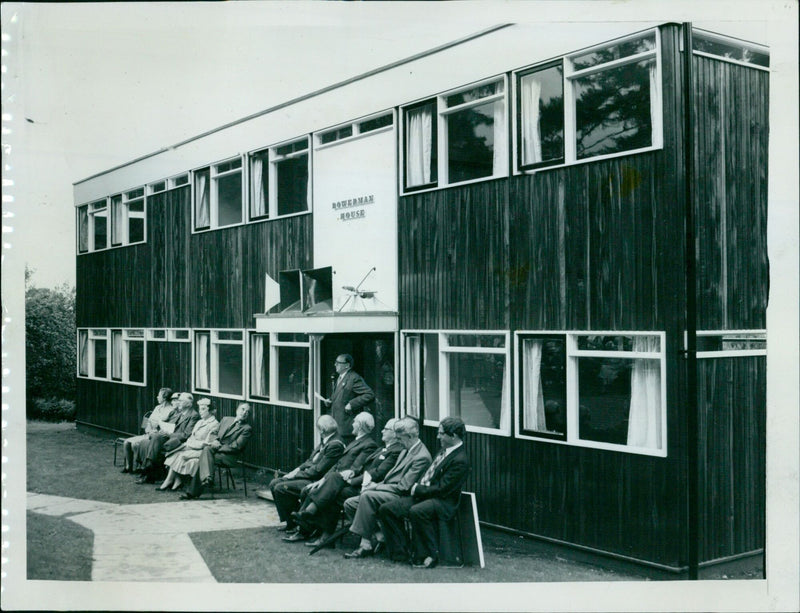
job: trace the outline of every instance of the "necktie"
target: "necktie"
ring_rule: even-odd
[[[434,473],[437,468],[445,458],[445,451],[440,451],[440,452],[426,471],[420,481],[420,484],[425,486],[430,485],[430,481]]]

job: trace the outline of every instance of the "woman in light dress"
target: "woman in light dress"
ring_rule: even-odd
[[[216,440],[219,427],[219,423],[215,416],[215,409],[211,407],[210,399],[204,398],[197,402],[200,416],[200,420],[196,423],[190,436],[183,444],[168,454],[164,464],[169,467],[168,475],[162,484],[156,490],[165,491],[171,487],[173,491],[178,490],[182,487],[184,479],[189,480],[198,469],[201,452],[204,447],[210,445],[212,441]]]

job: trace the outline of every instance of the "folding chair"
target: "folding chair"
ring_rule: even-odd
[[[220,464],[216,464],[217,472],[217,480],[221,488],[223,481],[223,474],[225,478],[225,485],[226,489],[236,489],[235,478],[233,477],[232,468],[228,466]],[[237,465],[241,466],[241,475],[243,483],[244,494],[247,498],[246,466],[242,460],[237,460]]]

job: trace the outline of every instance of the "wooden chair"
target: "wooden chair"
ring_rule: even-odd
[[[216,464],[217,474],[217,481],[220,488],[222,487],[223,475],[225,479],[225,489],[236,489],[235,479],[232,472],[232,467],[227,466],[220,464]],[[241,466],[241,476],[243,483],[244,494],[247,498],[246,466],[242,460],[237,460],[237,465]],[[211,493],[213,498],[213,487]]]

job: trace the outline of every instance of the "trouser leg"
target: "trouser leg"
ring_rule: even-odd
[[[410,497],[402,497],[381,505],[378,511],[378,518],[383,530],[386,541],[387,552],[393,560],[408,560],[409,552],[404,520],[408,517],[409,512],[414,500]]]
[[[410,508],[408,514],[412,529],[412,544],[415,558],[420,561],[429,556],[437,560],[439,554],[438,549],[437,524],[439,515],[438,510],[438,501],[430,499],[414,505]]]

